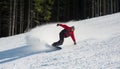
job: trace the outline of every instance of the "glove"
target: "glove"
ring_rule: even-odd
[[[60,26],[60,24],[57,24],[57,26]]]
[[[74,45],[76,45],[76,42],[74,42]]]

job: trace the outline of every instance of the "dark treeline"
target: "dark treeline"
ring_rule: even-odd
[[[120,11],[120,0],[0,0],[0,37],[10,36],[13,35],[21,33],[23,33],[36,26],[47,23],[54,22],[64,22],[72,20],[79,20],[89,18],[101,16],[118,12]]]
[[[115,13],[120,11],[120,1],[118,0],[55,0],[55,3],[53,7],[54,8],[53,10],[54,12],[52,13],[56,15],[53,15],[53,22],[54,20],[57,21],[62,21],[77,20],[89,18],[100,16],[104,15],[109,14]]]

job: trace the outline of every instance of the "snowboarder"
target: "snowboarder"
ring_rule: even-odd
[[[74,30],[75,30],[74,26],[70,27],[64,24],[57,24],[57,26],[60,26],[64,28],[59,34],[59,41],[53,43],[52,46],[58,46],[63,44],[64,40],[64,38],[66,38],[70,36],[71,36],[72,39],[74,43],[75,46],[76,44],[76,42],[74,34]]]

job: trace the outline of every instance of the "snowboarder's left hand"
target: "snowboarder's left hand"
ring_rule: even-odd
[[[76,42],[74,42],[74,45],[76,45]]]

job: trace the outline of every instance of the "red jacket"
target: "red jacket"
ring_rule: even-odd
[[[74,31],[72,31],[72,28],[66,25],[62,24],[58,25],[60,26],[67,30],[68,31],[69,31],[66,35],[65,33],[65,37],[67,37],[71,36],[71,37],[75,44],[76,42],[74,34]]]

